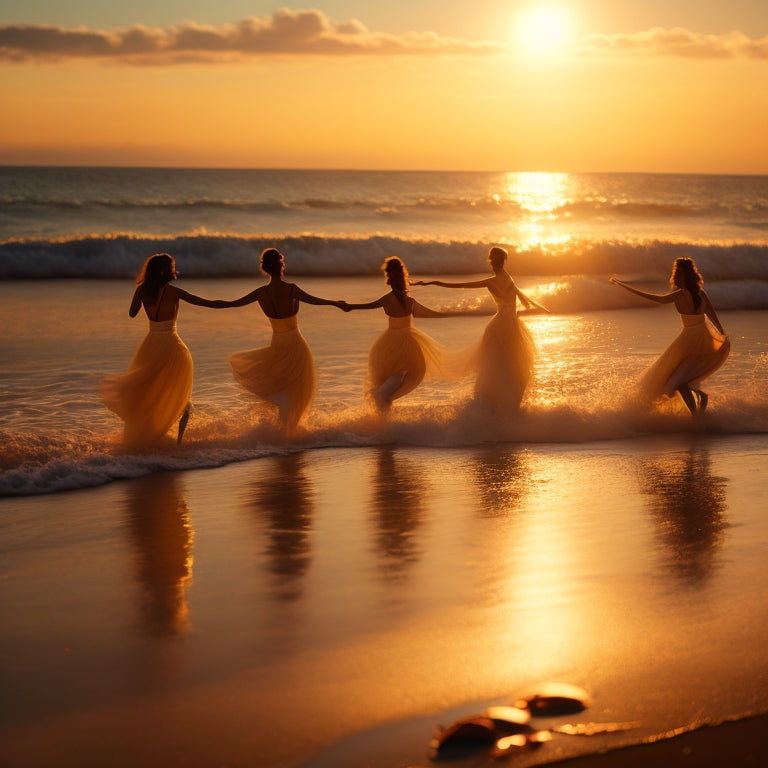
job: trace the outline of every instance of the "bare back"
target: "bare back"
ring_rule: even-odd
[[[705,313],[706,296],[703,291],[700,294],[700,302],[698,308],[694,305],[693,296],[689,290],[685,288],[681,288],[673,293],[675,307],[680,314],[692,315]]]
[[[273,279],[267,285],[257,289],[257,300],[263,312],[270,318],[277,319],[290,317],[298,313],[300,302],[295,284]]]
[[[405,306],[393,292],[391,292],[382,297],[381,304],[388,317],[404,317],[413,314],[414,302],[413,298],[406,296]]]
[[[178,312],[178,292],[174,286],[167,283],[160,288],[154,303],[150,302],[145,286],[140,286],[137,293],[146,314],[149,319],[153,321],[161,322],[176,319]]]
[[[512,278],[505,272],[500,272],[486,282],[486,286],[498,303],[510,304],[516,302],[518,290]]]

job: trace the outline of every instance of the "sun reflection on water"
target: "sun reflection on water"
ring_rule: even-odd
[[[511,172],[506,174],[504,183],[499,191],[494,194],[494,199],[498,202],[508,202],[513,204],[521,214],[521,221],[507,223],[515,231],[520,247],[529,248],[544,245],[561,245],[571,241],[571,235],[558,229],[556,225],[570,215],[565,209],[571,199],[569,192],[571,181],[568,173],[528,172]]]
[[[611,369],[610,359],[596,337],[600,331],[581,318],[569,315],[558,316],[548,315],[526,317],[524,321],[533,335],[536,347],[535,370],[534,381],[527,396],[530,402],[542,406],[551,407],[564,404],[576,397],[585,405],[591,401],[595,388],[609,377]],[[542,301],[546,304],[546,296],[542,296]]]
[[[556,209],[564,206],[568,201],[567,189],[569,180],[568,174],[562,173],[527,172],[507,173],[507,184],[509,198],[517,202],[522,210],[534,213],[551,215]]]

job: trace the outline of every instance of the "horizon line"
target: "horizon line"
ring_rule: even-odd
[[[494,169],[444,168],[403,168],[324,166],[258,166],[236,165],[166,165],[91,163],[72,163],[68,162],[56,163],[47,162],[35,163],[7,163],[0,161],[0,168],[59,169],[148,170],[233,171],[335,172],[384,173],[443,173],[466,174],[517,174],[521,173],[536,174],[594,175],[599,174],[632,175],[719,176],[768,176],[768,170],[751,172],[740,171],[624,170],[588,170]]]

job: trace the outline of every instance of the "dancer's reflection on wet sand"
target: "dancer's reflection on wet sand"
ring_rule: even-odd
[[[682,580],[694,585],[707,580],[717,566],[717,552],[724,538],[727,479],[713,475],[709,451],[703,446],[693,445],[685,452],[661,456],[641,463],[641,490],[648,496],[650,509],[655,519],[659,539],[665,549],[665,568]]]
[[[408,567],[418,561],[420,552],[417,533],[424,516],[423,499],[426,492],[416,461],[406,451],[399,455],[397,450],[389,446],[378,448],[375,460],[375,475],[372,481],[373,494],[371,508],[372,523],[375,533],[375,548],[380,554],[382,576],[389,580],[399,580],[405,577]]]
[[[479,500],[479,510],[483,517],[507,517],[514,514],[528,492],[530,481],[530,470],[525,455],[511,450],[507,452],[499,450],[499,446],[493,446],[486,449],[480,448],[474,456],[473,477]]]
[[[127,524],[130,538],[135,550],[136,578],[141,590],[141,613],[144,629],[154,635],[174,635],[189,630],[186,590],[191,582],[193,557],[193,532],[180,478],[174,473],[160,472],[132,481],[126,502]]]
[[[284,600],[294,600],[301,596],[301,579],[306,575],[311,559],[310,535],[312,524],[314,499],[311,485],[304,472],[305,458],[300,452],[261,461],[267,464],[267,470],[253,488],[253,511],[265,525],[268,541],[266,548],[270,570],[274,578],[274,590],[277,597]]]

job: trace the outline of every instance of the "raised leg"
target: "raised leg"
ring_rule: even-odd
[[[708,403],[708,394],[701,390],[695,389],[693,391],[698,398],[699,403],[698,406],[699,413],[705,413]]]
[[[688,385],[682,385],[677,389],[692,415],[696,415],[697,407],[696,402],[692,391]]]
[[[382,384],[374,390],[373,394],[374,400],[379,411],[384,412],[390,408],[392,403],[392,395],[402,386],[406,373],[401,371],[391,376]]]

